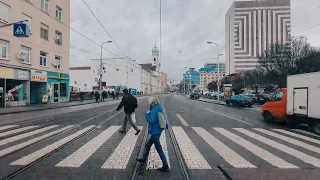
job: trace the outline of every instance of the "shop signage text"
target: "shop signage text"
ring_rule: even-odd
[[[29,79],[29,75],[28,71],[21,70],[17,70],[17,79],[24,80],[28,80]]]
[[[23,84],[21,84],[12,89],[7,92],[10,93],[11,93],[16,91],[22,87],[23,87]]]
[[[31,70],[31,81],[46,82],[47,82],[47,73],[45,71],[35,70]]]

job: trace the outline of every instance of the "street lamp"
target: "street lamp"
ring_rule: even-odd
[[[104,44],[107,43],[112,43],[112,41],[110,40],[106,42],[103,42],[101,45],[100,61],[100,72],[98,71],[99,76],[100,74],[100,91],[99,89],[100,93],[100,101],[102,101],[102,89],[103,91],[102,84],[102,80],[103,70],[104,72],[103,68],[102,55],[102,49]]]
[[[218,58],[217,56],[218,60],[218,83],[217,81],[218,85],[217,87],[218,89],[218,104],[220,104],[220,70],[219,57],[223,55],[224,54],[220,54],[219,47],[219,45],[218,44],[214,42],[208,41],[207,44],[215,44],[217,46],[218,50]]]
[[[186,87],[185,78],[186,74],[183,74],[184,84],[184,94],[186,94]],[[189,67],[184,67],[184,69],[187,69]]]

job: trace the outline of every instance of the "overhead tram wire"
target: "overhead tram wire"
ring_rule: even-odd
[[[59,22],[74,32],[86,39],[100,47],[102,46],[100,45],[96,42],[80,33],[69,26],[63,23],[63,22]],[[34,5],[30,3],[27,3],[36,9],[42,12],[44,11]],[[113,55],[117,57],[120,57],[111,51],[105,48],[101,48],[107,51]],[[48,16],[55,20],[56,20],[56,18],[51,16],[48,14],[47,14]]]
[[[125,57],[126,55],[125,54],[122,50],[118,45],[115,40],[114,40],[110,34],[102,24],[101,22],[90,8],[84,0],[82,0],[83,2],[90,11],[95,18],[104,30],[109,36],[114,43]]]
[[[294,34],[297,35],[303,32],[307,31],[316,27],[320,25],[320,23],[318,24],[317,24],[308,28],[305,29],[297,33]]]

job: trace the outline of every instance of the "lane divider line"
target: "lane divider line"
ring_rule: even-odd
[[[176,114],[176,115],[180,121],[184,126],[189,126],[189,125],[180,114]]]

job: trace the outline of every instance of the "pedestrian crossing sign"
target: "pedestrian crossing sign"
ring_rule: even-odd
[[[21,24],[14,24],[13,31],[14,36],[19,37],[29,37],[29,28],[27,24],[19,23]]]

